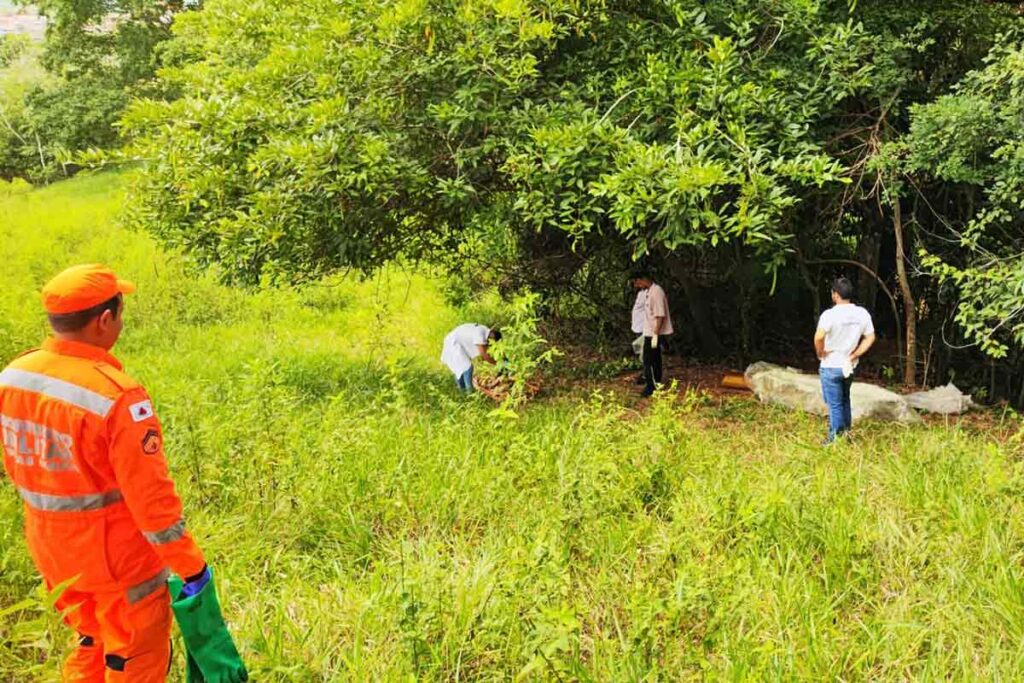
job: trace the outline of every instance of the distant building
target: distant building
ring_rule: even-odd
[[[47,23],[46,17],[42,16],[35,7],[16,5],[10,0],[0,0],[0,36],[8,34],[23,34],[31,36],[34,40],[42,40],[45,34]],[[104,17],[97,25],[86,27],[87,31],[102,33],[112,32],[116,29],[120,14],[112,13]],[[196,10],[202,8],[202,0],[183,0],[183,7],[187,10]],[[165,18],[168,24],[173,19],[172,15],[168,14]]]
[[[36,40],[42,40],[44,36],[46,27],[46,18],[39,15],[36,8],[17,6],[7,0],[0,0],[0,35],[15,34],[25,34]]]

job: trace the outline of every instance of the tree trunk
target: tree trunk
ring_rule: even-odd
[[[709,298],[693,277],[687,270],[686,266],[679,258],[669,258],[668,263],[673,277],[680,282],[694,326],[695,336],[702,356],[715,358],[725,356],[724,348],[712,322],[713,317],[709,303]]]
[[[871,234],[862,236],[857,247],[857,260],[867,266],[871,271],[878,273],[881,248],[881,240],[875,232]],[[864,306],[871,310],[876,308],[878,292],[878,280],[866,271],[861,270],[858,278],[857,297]]]
[[[1017,367],[1018,369],[1016,374],[1021,378],[1021,383],[1020,390],[1017,396],[1015,405],[1019,408],[1020,406],[1024,405],[1024,372],[1020,372],[1019,365]]]
[[[814,308],[814,316],[813,323],[817,322],[822,312],[822,304],[820,288],[816,283],[816,279],[811,274],[808,268],[800,248],[798,246],[797,251],[797,264],[803,282],[809,291],[811,295]]]
[[[719,358],[725,355],[724,347],[712,322],[713,317],[708,296],[691,277],[687,276],[681,279],[690,312],[695,324],[699,346],[704,356],[714,358]]]
[[[904,233],[900,201],[897,197],[892,201],[893,215],[893,224],[896,246],[896,259],[897,273],[903,302],[905,321],[905,345],[904,384],[911,386],[916,386],[916,363],[917,355],[916,322],[916,308],[911,289],[906,267],[906,255],[904,241]]]
[[[739,295],[738,310],[740,318],[740,365],[745,368],[750,362],[752,354],[752,311],[756,286],[756,279],[751,276],[748,263],[744,256],[743,248],[737,240],[734,250],[734,256],[736,264],[734,268],[735,281]]]

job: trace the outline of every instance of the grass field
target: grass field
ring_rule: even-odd
[[[607,393],[582,393],[538,400],[514,420],[494,418],[483,398],[461,399],[436,359],[444,332],[469,313],[446,306],[434,279],[393,269],[371,281],[339,279],[296,291],[237,292],[185,272],[180,260],[116,225],[123,176],[86,177],[28,193],[0,191],[0,362],[37,343],[45,332],[35,293],[47,277],[74,261],[105,260],[140,285],[129,301],[127,333],[116,352],[152,392],[165,425],[167,451],[194,532],[218,573],[225,609],[256,681],[413,680],[1017,680],[1024,660],[1024,467],[1011,445],[956,425],[922,427],[864,426],[855,444],[821,450],[821,420],[744,403],[719,405],[694,395],[665,398],[640,411]],[[0,681],[53,680],[68,636],[47,608],[20,534],[20,503],[9,485],[0,485]]]

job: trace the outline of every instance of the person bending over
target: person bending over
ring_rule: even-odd
[[[489,346],[491,342],[501,341],[501,332],[476,323],[465,323],[455,328],[445,338],[440,361],[447,366],[454,375],[456,384],[461,391],[468,393],[473,392],[473,360],[478,357],[491,364],[497,364],[489,352]]]

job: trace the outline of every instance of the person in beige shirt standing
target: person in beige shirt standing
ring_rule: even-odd
[[[662,338],[673,333],[673,329],[667,297],[663,288],[646,275],[634,279],[633,283],[635,288],[646,292],[646,298],[643,331],[644,338],[643,353],[643,362],[645,385],[641,396],[650,397],[663,380],[662,354]]]

